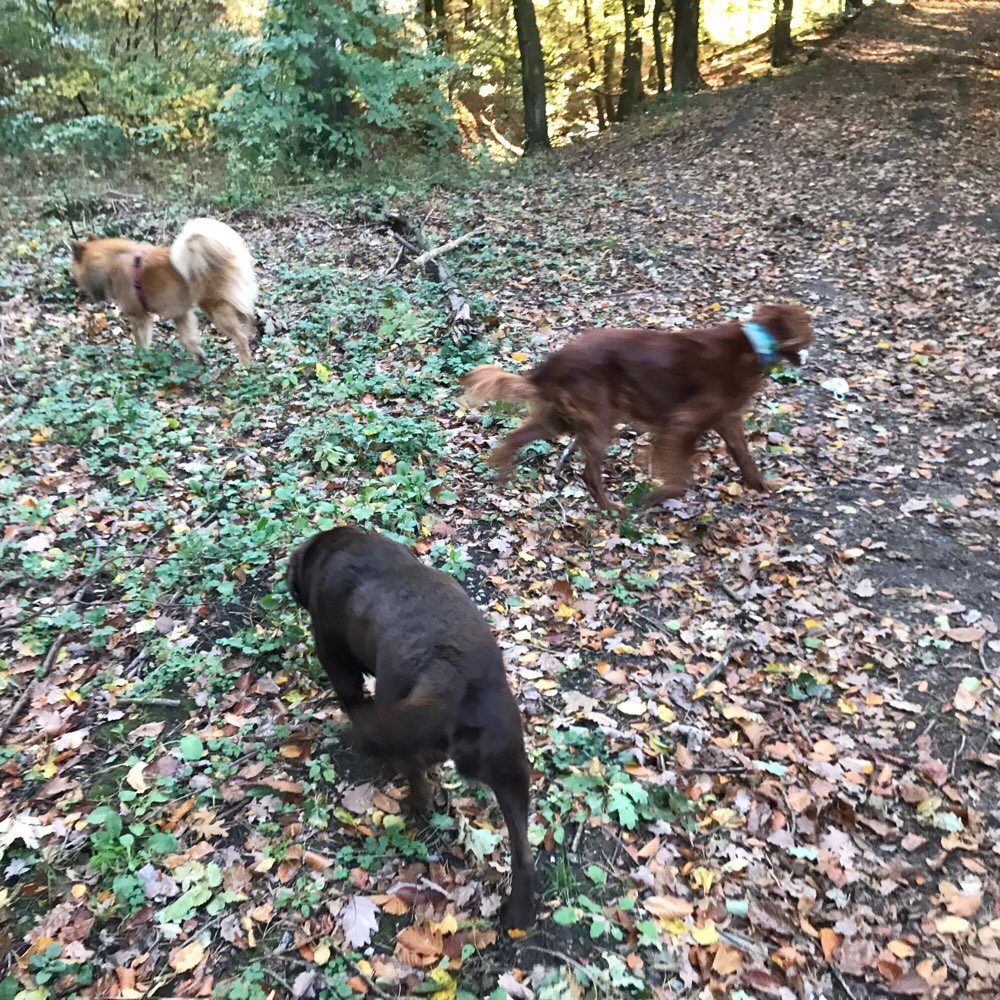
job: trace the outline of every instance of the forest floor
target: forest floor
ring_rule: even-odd
[[[627,128],[417,199],[389,191],[231,217],[258,257],[265,315],[252,369],[235,369],[229,346],[211,337],[209,370],[197,369],[166,330],[148,352],[132,347],[116,314],[80,304],[66,274],[67,225],[55,196],[1,237],[0,657],[0,1000],[66,997],[480,997],[995,998],[1000,977],[1000,438],[997,291],[1000,286],[1000,2],[922,1],[875,8],[783,74],[677,102],[654,102]],[[390,530],[467,584],[497,633],[523,714],[534,775],[532,826],[542,898],[538,927],[512,940],[494,930],[509,852],[492,797],[442,768],[439,811],[424,825],[405,816],[401,781],[342,747],[341,715],[323,685],[281,577],[288,551],[311,531],[344,519]],[[482,458],[517,416],[510,410],[467,411],[455,387],[459,374],[487,360],[521,371],[585,324],[695,325],[786,298],[803,302],[815,318],[817,347],[809,367],[777,375],[747,420],[752,444],[775,488],[768,496],[744,493],[717,441],[706,441],[695,483],[684,499],[622,521],[596,513],[560,443],[533,448],[512,484],[498,490]],[[446,329],[439,286],[402,264],[379,212],[387,199],[438,243],[480,226],[484,232],[447,256],[479,323],[457,346]],[[170,206],[148,193],[72,205],[98,232],[166,241],[199,205]],[[640,440],[626,432],[607,469],[612,495],[639,496],[647,485]]]

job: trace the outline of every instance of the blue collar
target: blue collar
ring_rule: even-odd
[[[765,367],[771,367],[777,364],[780,359],[774,337],[763,325],[750,321],[741,323],[743,332],[750,343],[761,365]]]

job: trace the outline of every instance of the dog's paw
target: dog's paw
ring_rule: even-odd
[[[516,899],[510,896],[500,907],[500,922],[502,929],[512,936],[520,936],[515,932],[526,932],[535,924],[536,911],[533,899],[529,898]]]
[[[646,510],[650,510],[659,506],[669,500],[678,499],[683,496],[686,491],[686,488],[668,487],[661,487],[653,490],[644,497],[639,503],[640,508]]]

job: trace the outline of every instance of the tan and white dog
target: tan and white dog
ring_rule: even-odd
[[[196,360],[205,362],[194,306],[202,308],[216,328],[233,342],[240,362],[249,363],[257,284],[250,252],[241,237],[225,223],[207,217],[189,220],[168,249],[118,238],[73,241],[71,271],[75,284],[97,301],[114,301],[128,318],[136,343],[147,349],[151,344],[154,317],[174,320],[178,337]]]

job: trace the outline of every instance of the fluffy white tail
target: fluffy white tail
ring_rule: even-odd
[[[228,225],[212,218],[196,218],[186,223],[170,248],[170,262],[195,290],[196,298],[200,298],[208,291],[227,302],[245,316],[252,317],[258,288],[251,255],[243,239]]]

